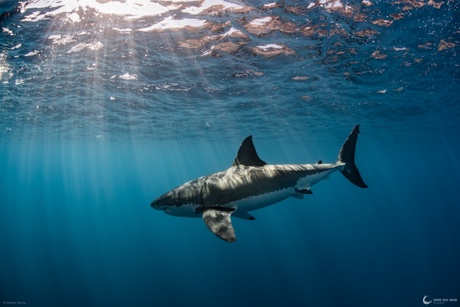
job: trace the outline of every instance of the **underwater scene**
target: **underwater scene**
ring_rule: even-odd
[[[443,0],[348,1],[344,0],[287,1],[233,0],[38,0],[24,1],[0,0],[0,304],[34,306],[391,306],[460,305],[460,1]]]

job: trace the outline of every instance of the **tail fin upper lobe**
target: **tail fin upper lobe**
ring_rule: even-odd
[[[366,188],[368,187],[364,182],[355,163],[355,150],[358,136],[359,132],[359,125],[356,125],[342,146],[339,153],[337,162],[341,162],[345,164],[341,172],[348,180],[357,186],[362,188]]]

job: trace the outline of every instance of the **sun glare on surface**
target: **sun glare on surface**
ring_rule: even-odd
[[[385,71],[385,66],[398,60],[403,68],[409,70],[427,61],[422,55],[432,50],[432,54],[455,53],[458,43],[454,37],[455,32],[443,35],[437,43],[428,38],[421,38],[411,46],[400,41],[393,46],[382,48],[386,32],[395,30],[407,23],[421,4],[439,11],[439,5],[413,1],[411,9],[408,4],[396,0],[385,14],[368,15],[376,5],[366,0],[355,5],[339,0],[306,1],[298,3],[273,2],[260,5],[253,5],[235,0],[55,0],[30,0],[20,9],[21,28],[39,29],[37,44],[31,47],[18,41],[11,48],[13,54],[37,65],[40,72],[30,79],[42,78],[42,99],[33,99],[31,114],[41,115],[64,113],[64,118],[77,118],[81,127],[86,127],[86,122],[109,123],[108,112],[119,105],[128,110],[150,110],[155,103],[178,93],[196,90],[205,94],[189,103],[190,94],[176,99],[188,107],[201,100],[211,101],[215,93],[227,91],[230,80],[239,86],[248,80],[254,82],[277,75],[279,63],[293,65],[291,80],[300,83],[315,82],[314,74],[321,75],[323,69],[355,84],[375,71]],[[14,79],[15,70],[4,50],[0,54],[0,82],[28,83],[26,78]],[[405,90],[406,83],[394,88],[377,88],[377,94],[399,93]],[[302,93],[302,103],[313,103],[315,95]],[[14,28],[3,26],[3,33],[17,39]],[[215,81],[208,76],[216,72],[222,73]],[[133,113],[123,113],[121,123]],[[60,98],[51,103],[48,97],[53,95]],[[362,62],[354,60],[360,56],[370,60]],[[331,104],[332,109],[341,109],[343,105]],[[212,114],[206,122],[206,126],[212,125]],[[244,92],[235,87],[240,98]],[[322,87],[329,89],[330,85],[323,83]]]
[[[83,0],[79,2],[81,7],[85,7],[83,6],[94,8],[99,12],[103,14],[107,14],[122,15],[128,16],[132,18],[140,18],[146,16],[153,16],[162,14],[167,12],[171,9],[157,3],[146,0],[127,0],[122,2],[116,1],[112,1],[104,3],[100,3],[95,0]]]

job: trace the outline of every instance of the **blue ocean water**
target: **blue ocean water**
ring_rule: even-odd
[[[460,183],[460,56],[460,9],[457,1],[249,1],[101,1],[0,1],[0,302],[5,305],[64,306],[424,306],[424,301],[458,307],[460,296],[460,208],[458,198]],[[237,241],[229,245],[209,232],[202,220],[169,216],[148,206],[153,199],[186,181],[229,168],[243,139],[251,134],[260,157],[269,163],[295,163],[334,162],[343,141],[356,123],[362,125],[355,160],[369,189],[359,189],[337,173],[314,186],[304,200],[292,198],[252,213],[256,221],[233,219]]]

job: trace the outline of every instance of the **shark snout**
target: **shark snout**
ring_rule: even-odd
[[[163,210],[167,207],[165,206],[160,204],[158,200],[159,199],[155,199],[155,200],[151,202],[150,206],[155,209],[159,210]]]
[[[160,210],[165,210],[171,206],[173,200],[170,194],[171,193],[166,193],[151,202],[150,206],[155,209]]]

